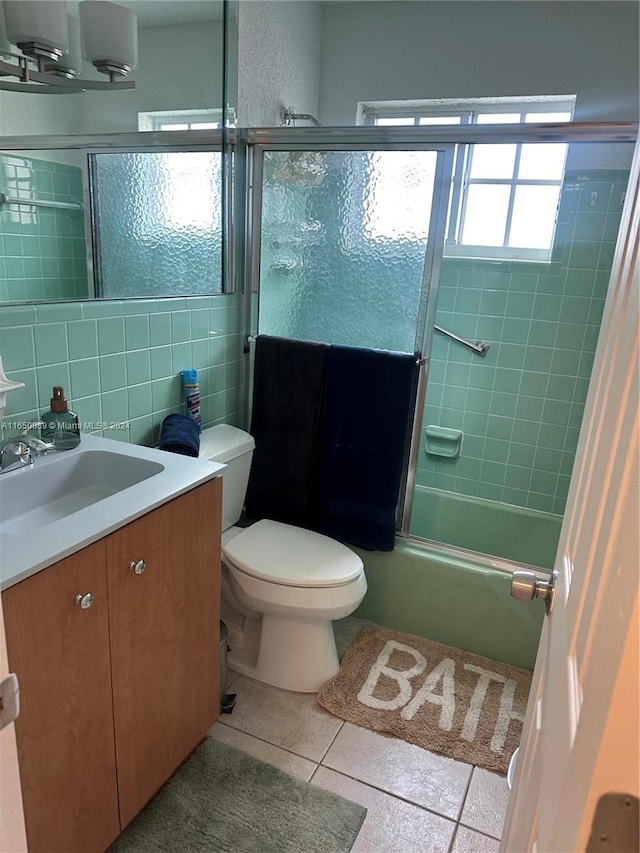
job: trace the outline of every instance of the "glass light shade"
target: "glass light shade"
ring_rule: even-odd
[[[80,23],[77,17],[68,16],[69,48],[68,56],[62,58],[63,64],[79,73],[82,66],[82,53],[81,44]]]
[[[79,4],[80,21],[84,56],[93,64],[110,62],[133,69],[137,67],[138,61],[137,26],[137,16],[127,8],[101,0],[85,0]]]
[[[65,0],[30,0],[26,2],[22,0],[5,0],[4,6],[6,30],[9,41],[15,44],[33,42],[58,49],[64,54],[69,50],[67,24],[67,5]]]
[[[4,18],[4,13],[2,4],[0,2],[0,57],[5,54],[9,54],[12,52],[12,48],[6,35],[6,30]]]
[[[80,24],[79,19],[68,15],[69,48],[68,53],[63,55],[58,61],[45,63],[45,70],[50,73],[62,76],[71,77],[76,75],[81,71],[82,65],[82,52],[81,47]]]

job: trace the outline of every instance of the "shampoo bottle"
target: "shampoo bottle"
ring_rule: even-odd
[[[41,430],[42,440],[52,443],[56,450],[65,450],[75,448],[80,442],[80,434],[78,416],[69,410],[62,386],[53,386],[53,395],[50,401],[50,410],[42,414],[43,426]]]

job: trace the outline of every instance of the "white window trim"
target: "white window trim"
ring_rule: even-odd
[[[190,130],[192,124],[209,123],[215,123],[222,128],[223,114],[221,109],[212,110],[208,109],[194,109],[192,110],[158,111],[148,112],[142,112],[138,114],[138,131],[156,131],[164,129],[160,125],[189,125]]]
[[[510,97],[452,99],[392,100],[359,102],[357,111],[356,124],[361,125],[375,124],[375,117],[391,117],[410,114],[417,118],[441,114],[460,115],[465,112],[470,113],[498,113],[543,111],[548,112],[574,112],[576,100],[576,95],[542,95]],[[471,123],[463,120],[462,124]]]

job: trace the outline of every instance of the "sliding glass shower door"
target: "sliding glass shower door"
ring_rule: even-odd
[[[381,148],[364,150],[292,149],[264,150],[262,162],[259,270],[259,333],[309,340],[407,352],[422,352],[430,283],[438,278],[439,253],[433,251],[445,224],[439,202],[447,183],[446,149],[388,150]]]
[[[254,256],[251,260],[253,294],[259,294],[249,324],[251,333],[414,354],[421,362],[415,412],[423,411],[426,371],[423,356],[430,348],[453,157],[453,146],[360,144],[343,140],[335,146],[275,144],[254,149],[252,181],[254,189]],[[417,434],[414,429],[406,474],[407,486],[402,495],[412,495],[417,452]],[[402,497],[399,512],[406,518],[410,508]]]
[[[348,129],[316,132],[317,146],[296,133],[261,133],[250,181],[254,191],[250,266],[254,307],[247,330],[257,333],[421,354],[423,361],[400,532],[512,567],[518,563],[547,569],[553,565],[626,189],[633,142],[604,131],[583,143],[580,127],[550,134],[525,125],[512,133],[452,130],[444,137],[457,143],[407,142],[384,127],[376,137]]]

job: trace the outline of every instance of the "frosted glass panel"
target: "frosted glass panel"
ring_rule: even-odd
[[[221,171],[221,152],[165,152],[155,153],[96,154],[92,158],[92,196],[97,238],[94,250],[99,295],[107,298],[203,294],[221,292],[221,242],[222,238]]]
[[[278,151],[265,153],[263,192],[259,332],[302,339],[414,352],[436,165],[435,151],[406,152],[400,151]]]

